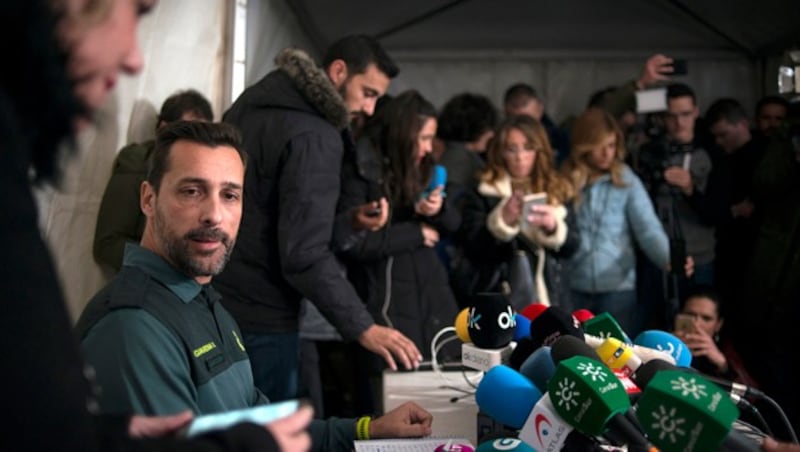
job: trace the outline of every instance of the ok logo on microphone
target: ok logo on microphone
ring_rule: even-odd
[[[502,329],[508,329],[516,327],[516,323],[512,309],[510,305],[508,305],[506,311],[502,312],[498,315],[497,322],[498,320],[498,326]]]
[[[467,320],[468,328],[473,329],[480,330],[480,326],[478,324],[481,318],[481,314],[476,314],[475,307],[471,307],[469,311]]]

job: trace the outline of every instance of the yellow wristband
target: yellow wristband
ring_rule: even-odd
[[[371,420],[371,416],[364,416],[359,418],[356,424],[356,440],[370,440],[369,429],[369,425]]]

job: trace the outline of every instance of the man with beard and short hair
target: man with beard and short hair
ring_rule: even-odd
[[[346,36],[330,46],[319,67],[304,51],[284,48],[276,58],[277,68],[244,91],[223,116],[224,121],[235,125],[242,131],[244,148],[250,158],[244,190],[247,201],[244,206],[240,237],[226,270],[215,279],[215,285],[224,296],[223,302],[242,328],[257,386],[273,401],[295,398],[298,394],[300,300],[309,299],[347,342],[357,340],[364,348],[382,357],[392,367],[416,368],[422,355],[412,341],[395,329],[377,324],[342,271],[331,245],[340,243],[338,230],[357,237],[356,229],[371,229],[385,225],[389,209],[386,201],[378,199],[340,215],[336,213],[343,158],[354,158],[355,147],[347,124],[359,114],[372,115],[377,101],[385,92],[398,69],[376,40],[367,35]],[[367,214],[381,202],[379,215],[373,218]]]
[[[763,96],[757,103],[755,110],[755,121],[756,129],[759,133],[769,137],[781,133],[781,128],[785,122],[789,105],[789,101],[783,97],[775,95]]]
[[[94,367],[100,387],[99,404],[103,412],[174,413],[188,408],[197,413],[224,410],[248,406],[260,398],[253,385],[246,353],[239,343],[236,324],[219,302],[220,296],[209,283],[224,267],[233,248],[241,216],[246,155],[238,149],[238,132],[229,125],[180,121],[167,126],[158,136],[146,180],[141,185],[140,207],[146,217],[146,224],[140,245],[127,244],[120,273],[88,303],[76,326],[86,360]]]
[[[238,326],[220,302],[221,297],[210,284],[212,277],[222,272],[234,246],[242,213],[244,175],[247,157],[240,149],[238,132],[231,125],[181,121],[167,126],[157,138],[146,181],[142,184],[140,206],[147,219],[141,245],[127,244],[121,273],[89,302],[76,327],[87,362],[93,366],[101,389],[98,398],[101,411],[107,413],[133,412],[138,414],[163,415],[188,409],[199,415],[248,408],[270,402],[256,387]],[[422,436],[430,433],[431,415],[412,403],[408,403],[371,422],[368,427],[371,438]],[[356,435],[355,419],[335,419],[316,421],[308,427],[314,450],[350,450]]]

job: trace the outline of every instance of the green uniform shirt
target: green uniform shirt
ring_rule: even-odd
[[[126,246],[123,268],[115,279],[91,300],[82,314],[76,326],[87,362],[94,367],[100,388],[99,403],[104,413],[131,413],[153,415],[173,414],[189,408],[197,415],[245,408],[268,402],[265,396],[255,388],[249,361],[242,342],[238,326],[222,305],[219,294],[209,285],[203,286],[174,268],[159,256],[137,245],[130,244]],[[314,422],[310,429],[315,450],[350,450],[355,434],[354,419],[332,419],[324,422]]]

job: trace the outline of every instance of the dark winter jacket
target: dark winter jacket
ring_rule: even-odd
[[[464,251],[464,258],[460,264],[461,268],[456,271],[462,279],[462,285],[467,280],[464,290],[474,292],[498,289],[491,286],[508,275],[497,274],[511,259],[516,249],[524,251],[528,258],[539,302],[572,310],[569,294],[570,274],[566,259],[574,254],[581,242],[571,203],[556,208],[557,227],[556,232],[549,236],[539,229],[504,225],[498,212],[511,196],[511,181],[506,178],[491,184],[482,182],[465,197],[462,226],[459,241]]]
[[[394,327],[411,339],[426,359],[430,359],[431,340],[438,331],[453,324],[457,311],[457,304],[449,286],[447,272],[435,249],[424,245],[421,224],[425,223],[437,229],[441,237],[456,231],[460,223],[460,214],[447,203],[447,197],[438,215],[426,218],[415,213],[413,205],[390,205],[390,216],[388,224],[378,231],[366,233],[363,238],[344,253],[348,268],[348,275],[366,303],[377,323]],[[359,159],[346,159],[343,171],[342,190],[339,209],[343,211],[384,196],[392,198],[380,188],[385,172],[369,160],[370,153],[380,163],[380,158],[374,149],[370,148],[365,138],[359,141]]]
[[[244,332],[285,333],[297,331],[300,302],[303,297],[310,300],[347,340],[354,339],[374,323],[354,289],[342,273],[330,246],[340,186],[340,172],[344,149],[343,138],[350,139],[346,128],[349,115],[343,100],[324,72],[303,52],[287,48],[276,58],[277,68],[244,92],[224,115],[223,120],[239,127],[242,132],[243,146],[249,157],[245,180],[243,215],[236,245],[225,271],[215,279],[215,286],[223,295],[223,304],[234,316]]]
[[[692,256],[696,265],[708,264],[714,260],[715,241],[713,224],[709,224],[703,216],[703,212],[697,209],[685,194],[665,181],[663,177],[664,170],[673,167],[682,167],[687,169],[691,175],[693,190],[697,195],[706,193],[709,178],[712,168],[712,162],[707,151],[694,142],[690,144],[678,144],[670,142],[654,142],[643,147],[639,158],[640,166],[639,174],[652,199],[657,213],[670,239],[684,238],[688,255]],[[651,156],[643,160],[644,155]]]

